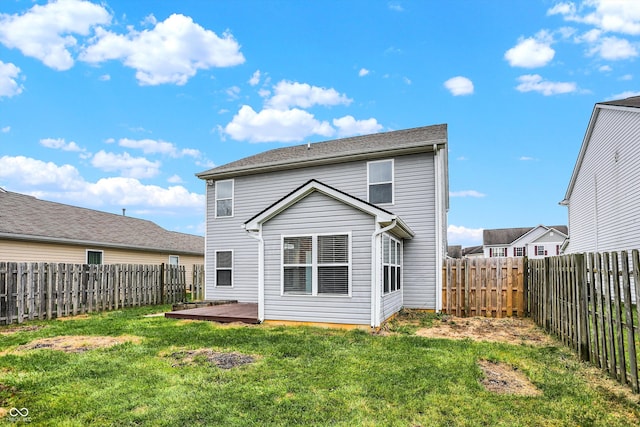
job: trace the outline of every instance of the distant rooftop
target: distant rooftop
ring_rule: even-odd
[[[635,97],[630,97],[625,99],[608,101],[606,102],[601,102],[597,104],[599,104],[616,106],[633,107],[640,108],[640,96],[633,96]]]
[[[341,159],[350,160],[356,158],[372,158],[386,155],[391,152],[402,150],[426,151],[432,149],[434,144],[441,145],[447,143],[447,124],[429,126],[346,138],[322,142],[285,147],[271,150],[241,159],[197,174],[200,179],[221,178],[280,169],[290,169],[294,167],[303,167],[311,165],[335,162]]]
[[[510,244],[536,227],[523,227],[519,228],[488,229],[483,230],[483,243],[485,246],[492,245]],[[557,225],[555,226],[542,226],[550,229],[554,229],[568,236],[568,227],[564,225]]]
[[[0,189],[0,238],[91,245],[129,249],[199,255],[204,255],[204,237],[169,231],[150,221],[42,200],[29,196]]]

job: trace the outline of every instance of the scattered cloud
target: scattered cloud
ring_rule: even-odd
[[[626,74],[618,78],[622,81],[629,81],[633,80],[633,75],[631,74]]]
[[[259,84],[260,80],[261,74],[260,70],[256,70],[248,81],[251,86],[255,86]]]
[[[361,68],[359,71],[358,75],[361,77],[368,75],[370,72],[369,70],[365,68]]]
[[[305,83],[291,82],[282,80],[274,88],[274,94],[266,103],[266,107],[282,110],[292,107],[309,108],[315,105],[329,106],[340,105],[348,105],[353,101],[344,94],[341,94],[332,88],[328,89],[310,85]]]
[[[108,74],[104,74],[99,77],[99,80],[104,81],[109,81],[111,80],[111,76]]]
[[[531,75],[523,75],[518,78],[520,84],[515,88],[520,92],[538,92],[546,96],[575,92],[579,90],[575,82],[553,82],[544,80],[541,76],[537,74]]]
[[[316,134],[328,137],[334,135],[334,130],[327,121],[318,121],[310,112],[295,108],[286,110],[266,108],[258,113],[247,105],[243,105],[238,112],[222,131],[237,141],[262,142],[299,142],[311,135]]]
[[[11,63],[5,63],[0,60],[0,97],[10,97],[21,94],[23,90],[23,86],[17,81],[21,71],[18,67]]]
[[[519,160],[522,161],[532,161],[537,160],[533,157],[527,156],[523,156],[519,157]]]
[[[476,229],[464,227],[464,226],[449,225],[447,229],[447,239],[450,244],[461,244],[464,246],[468,246],[481,245],[483,237],[483,229],[481,228]]]
[[[3,133],[9,133],[11,129],[11,126],[5,126],[0,129],[0,131]]]
[[[152,162],[142,157],[133,157],[126,152],[122,154],[110,153],[101,150],[92,157],[91,164],[95,167],[107,172],[120,172],[123,177],[130,178],[151,178],[158,175],[161,164],[159,161]]]
[[[449,194],[450,197],[465,197],[482,198],[486,196],[486,194],[479,192],[475,190],[464,190],[460,191],[451,191]]]
[[[78,190],[83,187],[84,181],[80,175],[79,171],[73,166],[68,164],[59,166],[51,162],[47,162],[23,156],[2,156],[0,159],[0,177],[4,182],[13,183],[23,186],[54,188],[62,190]]]
[[[516,46],[506,51],[504,57],[512,67],[534,68],[546,66],[555,56],[555,50],[550,47],[553,42],[551,34],[545,30],[540,30],[534,37],[524,38],[520,38]]]
[[[332,122],[334,126],[338,129],[338,136],[342,137],[369,134],[380,132],[384,127],[378,123],[376,119],[372,118],[364,120],[356,120],[352,115],[348,115],[341,118],[335,119]]]
[[[160,154],[167,155],[173,158],[178,158],[186,156],[197,158],[201,156],[201,152],[196,149],[179,149],[175,144],[160,140],[145,139],[137,140],[124,138],[119,140],[118,145],[122,147],[142,150],[144,154]]]
[[[180,176],[176,174],[173,175],[167,179],[167,182],[175,184],[179,184],[184,182]]]
[[[76,152],[85,152],[86,150],[77,145],[76,142],[72,141],[68,143],[64,139],[60,138],[44,138],[39,141],[42,146],[49,148],[55,149],[59,149],[63,151]]]
[[[399,2],[389,2],[388,4],[388,8],[391,10],[398,12],[402,12],[405,10]]]
[[[216,67],[229,67],[244,63],[245,59],[240,50],[240,46],[230,33],[226,32],[220,37],[212,31],[204,28],[193,21],[190,17],[179,14],[173,14],[165,20],[156,24],[152,30],[137,31],[129,26],[128,33],[123,35],[112,32],[100,27],[95,30],[96,35],[89,46],[81,53],[79,60],[96,64],[111,60],[121,60],[125,66],[135,69],[137,79],[140,85],[156,85],[169,83],[183,85],[200,70]]]
[[[409,78],[405,76],[404,78],[403,76],[403,80],[405,84],[410,85],[412,84],[412,82]]]
[[[604,31],[633,35],[640,35],[640,5],[637,1],[619,0],[586,0],[581,3],[578,8],[573,2],[562,2],[549,9],[547,15],[562,15],[565,21],[581,23],[594,26]],[[585,12],[583,15],[578,12]]]
[[[607,65],[603,65],[598,68],[598,71],[603,72],[611,72],[613,70],[611,66]]]
[[[640,96],[640,91],[626,91],[621,93],[613,95],[606,100],[617,100]]]
[[[241,90],[239,86],[233,86],[225,90],[225,92],[230,100],[236,100],[240,98],[240,94]]]
[[[588,55],[597,55],[606,60],[612,60],[612,61],[629,59],[638,56],[638,51],[635,46],[631,44],[628,40],[615,37],[603,37],[596,42],[588,51]]]
[[[469,79],[465,77],[461,76],[457,76],[447,80],[443,85],[449,90],[452,95],[457,96],[470,95],[474,93],[474,87],[473,82]]]
[[[105,7],[84,0],[60,0],[50,2],[45,5],[35,5],[23,14],[0,14],[0,42],[9,48],[19,49],[24,55],[38,59],[49,67],[60,71],[70,69],[74,64],[74,60],[69,49],[78,46],[78,40],[74,35],[86,36],[90,34],[91,29],[99,25],[105,25],[111,23],[111,16]]]

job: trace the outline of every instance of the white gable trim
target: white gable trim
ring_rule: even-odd
[[[324,184],[316,180],[312,180],[283,198],[248,221],[244,224],[246,231],[258,231],[263,223],[268,221],[314,192],[319,192],[325,195],[363,212],[375,217],[376,222],[383,227],[394,224],[393,233],[402,238],[411,238],[416,234],[398,216]]]

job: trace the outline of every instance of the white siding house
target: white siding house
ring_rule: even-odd
[[[526,256],[529,258],[543,258],[547,256],[552,256],[559,255],[563,244],[567,238],[567,227],[562,225],[558,226],[549,226],[539,225],[535,227],[520,228],[488,229],[483,230],[483,247],[484,257],[488,258],[493,257],[519,257]]]
[[[442,261],[446,250],[446,213],[448,208],[447,125],[431,126],[282,148],[261,153],[197,174],[207,182],[206,257],[206,299],[258,303],[258,320],[378,326],[403,307],[437,310],[441,308],[439,287]]]
[[[640,248],[640,96],[621,100],[598,103],[594,107],[570,181],[562,204],[568,207],[569,242],[563,252],[567,253],[616,251]]]

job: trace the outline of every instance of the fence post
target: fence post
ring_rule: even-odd
[[[163,262],[160,267],[160,294],[161,304],[165,304],[165,294],[164,290],[165,286],[165,265]]]
[[[544,307],[544,327],[547,332],[549,332],[551,327],[551,312],[550,308],[551,304],[551,294],[550,290],[551,288],[550,265],[550,258],[545,256],[544,261],[544,280],[543,285]]]
[[[584,254],[575,254],[575,263],[578,293],[578,315],[579,353],[582,360],[589,360],[590,356],[588,333],[588,329],[587,325],[588,321],[588,314],[587,281],[587,274]]]

